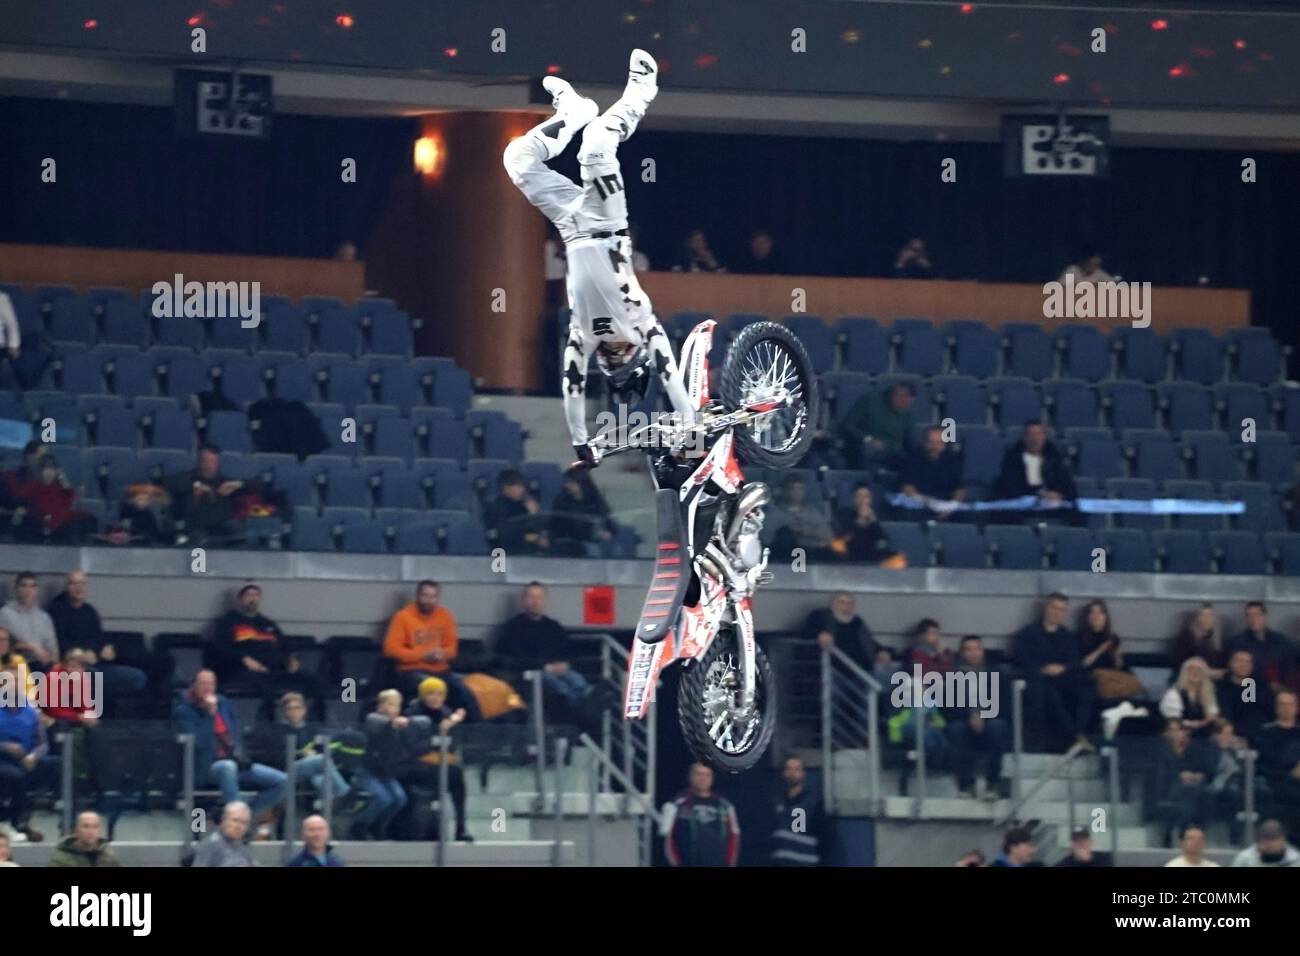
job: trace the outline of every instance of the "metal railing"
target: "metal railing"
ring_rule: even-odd
[[[644,721],[620,719],[615,727],[615,714],[607,712],[602,716],[600,749],[607,760],[601,761],[603,790],[608,793],[617,777],[611,773],[611,767],[621,766],[621,785],[629,792],[640,790],[653,796],[657,786],[657,701],[651,701]],[[629,652],[608,634],[599,636],[601,655],[601,680],[613,687],[626,688]]]
[[[822,649],[821,657],[821,736],[824,809],[829,816],[835,813],[835,777],[834,758],[837,742],[844,741],[854,750],[866,742],[868,753],[868,784],[870,808],[873,814],[879,813],[883,805],[880,789],[882,755],[879,737],[879,698],[884,685],[834,645]]]
[[[1063,770],[1069,770],[1079,757],[1094,753],[1093,749],[1082,742],[1076,742],[1043,773],[1029,791],[1019,795],[1005,812],[994,821],[997,826],[1004,826],[1013,820],[1018,820],[1018,814],[1022,807],[1030,801],[1049,783],[1060,775]],[[1067,798],[1069,805],[1069,818],[1072,826],[1074,816],[1073,773],[1067,773]]]
[[[579,741],[594,758],[589,770],[588,791],[588,866],[596,866],[596,852],[597,782],[600,775],[599,771],[603,771],[607,779],[612,778],[623,786],[625,794],[642,808],[642,814],[639,837],[639,854],[643,866],[650,866],[653,861],[653,846],[655,838],[662,826],[660,815],[653,803],[653,793],[645,794],[638,791],[630,778],[626,776],[591,737],[584,733],[579,736]],[[629,815],[626,800],[622,810],[624,816]]]

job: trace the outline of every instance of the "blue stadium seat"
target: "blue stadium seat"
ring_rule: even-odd
[[[1111,347],[1109,341],[1095,326],[1067,325],[1057,329],[1056,339],[1062,352],[1061,376],[1094,383],[1109,377],[1111,373]]]
[[[318,396],[316,381],[311,369],[299,359],[280,361],[270,367],[273,373],[269,386],[271,393],[278,399],[308,403],[316,401]],[[263,365],[264,373],[267,367]]]
[[[86,473],[84,484],[88,490],[97,489],[101,494],[94,496],[109,500],[120,500],[124,488],[128,484],[145,481],[150,477],[146,468],[142,453],[132,449],[105,446],[88,449],[83,460]]]
[[[538,500],[543,510],[548,510],[562,489],[563,472],[560,466],[553,462],[534,462],[530,461],[521,463],[520,470],[528,483],[530,490]],[[815,484],[815,493],[820,494],[820,484]]]
[[[97,445],[111,445],[119,447],[136,448],[139,444],[139,433],[135,413],[123,407],[105,407],[93,412],[94,421],[92,431]]]
[[[155,396],[158,392],[157,362],[151,353],[136,353],[116,356],[104,365],[110,384],[112,393],[127,398]]]
[[[1222,432],[1187,432],[1182,436],[1184,446],[1192,450],[1192,470],[1196,478],[1206,481],[1221,482],[1241,480],[1242,476],[1242,465],[1236,450],[1239,445]]]
[[[1224,377],[1224,361],[1222,344],[1216,336],[1206,328],[1177,328],[1170,334],[1171,347],[1175,355],[1175,373],[1177,378],[1206,386],[1216,383]]]
[[[949,323],[946,328],[950,337],[954,371],[960,374],[982,379],[999,375],[1002,348],[1001,337],[997,332],[981,322],[963,320]]]
[[[1284,433],[1272,432],[1261,432],[1256,434],[1256,443],[1251,455],[1253,459],[1253,476],[1255,480],[1269,483],[1280,488],[1286,486],[1297,484],[1297,450]]]
[[[225,451],[242,452],[252,452],[253,448],[247,417],[242,411],[217,410],[208,414],[205,440],[215,444]]]
[[[340,538],[340,549],[346,553],[386,553],[388,549],[384,527],[375,520],[362,524],[344,524],[341,529]]]
[[[344,354],[350,356],[356,356],[361,351],[361,331],[356,312],[352,308],[342,307],[335,307],[322,310],[316,329],[316,348],[321,351]]]
[[[455,474],[464,474],[464,463],[453,459],[432,457],[418,457],[410,464],[410,472],[420,478],[426,489],[426,494],[432,497],[433,483],[435,477],[444,473]]]
[[[1112,439],[1097,437],[1088,437],[1080,440],[1077,445],[1077,463],[1076,470],[1079,475],[1101,480],[1126,477],[1123,452],[1119,443]]]
[[[258,327],[244,327],[244,321],[234,315],[224,317],[215,317],[211,320],[210,337],[211,348],[235,350],[244,353],[249,353],[259,346],[259,331]]]
[[[473,393],[472,383],[468,372],[457,366],[438,366],[433,372],[433,404],[438,407],[448,408],[458,415],[463,415],[471,405]]]
[[[1163,497],[1199,501],[1215,500],[1219,497],[1212,482],[1196,480],[1170,480],[1165,482],[1162,490]],[[1217,515],[1175,514],[1171,516],[1173,527],[1177,529],[1204,531],[1224,530],[1225,516]]]
[[[220,374],[217,380],[217,385],[221,393],[228,399],[236,404],[246,406],[264,397],[262,369],[253,359],[228,359],[219,366]]]
[[[165,363],[166,394],[185,400],[200,392],[211,390],[213,386],[208,361],[197,355],[170,355]]]
[[[1153,435],[1143,438],[1130,446],[1134,455],[1134,475],[1158,483],[1171,479],[1179,479],[1185,477],[1182,450],[1168,435]]]
[[[820,375],[820,393],[829,403],[832,419],[836,421],[842,420],[861,397],[874,389],[874,384],[869,376],[853,372],[839,372]]]
[[[480,519],[476,515],[464,514],[449,522],[446,528],[445,549],[447,554],[460,555],[486,555],[488,551],[486,532]]]
[[[286,304],[271,308],[264,317],[262,324],[262,330],[265,346],[269,349],[301,354],[308,349],[310,340],[308,326],[301,307]]]
[[[101,409],[108,408],[118,409],[127,407],[127,402],[122,397],[102,394],[92,395],[78,394],[75,398],[78,411],[85,421],[87,415],[92,413],[97,414]],[[0,393],[18,402],[18,407],[21,408],[21,403],[16,395],[12,393]],[[25,411],[19,417],[25,417]],[[3,413],[0,417],[7,417]],[[4,409],[0,408],[1,413]]]
[[[834,327],[836,332],[843,337],[844,349],[843,371],[874,375],[883,374],[890,369],[891,352],[888,333],[871,317],[842,317]]]
[[[202,349],[205,344],[205,330],[200,318],[179,316],[154,318],[154,332],[153,339],[158,346],[180,348],[193,352]]]
[[[1207,574],[1213,572],[1212,552],[1204,535],[1200,531],[1182,530],[1168,530],[1152,532],[1152,540],[1161,561],[1163,571],[1167,573],[1180,574]]]
[[[335,403],[313,403],[308,406],[316,416],[330,445],[330,454],[354,457],[365,453],[365,442],[360,423],[351,414]],[[345,440],[345,434],[355,440],[349,441]],[[350,427],[345,427],[350,422]]]
[[[846,470],[827,470],[820,473],[823,495],[832,510],[845,509],[851,506],[853,489],[862,482],[870,483],[872,473],[865,471],[844,469]]]
[[[322,552],[334,551],[333,523],[318,513],[312,508],[298,507],[294,509],[290,535],[291,546],[296,550]]]
[[[1007,344],[1006,372],[1008,376],[1039,380],[1053,376],[1055,361],[1055,343],[1051,335],[1040,327],[1032,326],[1008,327],[1004,328],[1004,337]]]
[[[906,558],[909,567],[922,568],[930,566],[931,548],[925,533],[920,525],[910,522],[881,522],[881,526],[892,550],[902,553]]]
[[[1124,378],[1149,384],[1154,384],[1167,378],[1169,370],[1169,353],[1168,344],[1164,338],[1150,329],[1137,329],[1123,326],[1112,333],[1112,338],[1119,347],[1118,375]]]
[[[0,289],[6,292],[17,317],[20,331],[24,336],[28,336],[46,332],[35,296],[18,285],[11,283],[0,283]]]
[[[403,311],[384,311],[362,320],[367,323],[369,334],[369,343],[368,350],[371,354],[392,355],[405,357],[411,355],[413,348],[413,332],[410,317]]]
[[[89,345],[95,341],[94,318],[92,312],[92,302],[89,296],[74,294],[59,297],[53,300],[50,316],[49,329],[50,337],[56,341],[80,342]]]
[[[374,425],[381,420],[401,418],[401,410],[390,405],[365,403],[356,405],[352,410],[353,415],[356,419],[362,432],[368,435],[372,434]],[[379,451],[374,454],[383,454]]]
[[[148,331],[145,310],[148,299],[114,297],[105,301],[102,323],[102,342],[130,345],[141,348],[147,345]]]
[[[324,371],[324,378],[321,384],[321,391],[327,401],[351,408],[359,404],[365,404],[372,401],[366,373],[361,364],[352,359],[332,357],[317,369],[318,377],[320,372]]]
[[[398,416],[385,416],[373,421],[371,436],[371,447],[374,455],[379,456],[398,458],[408,461],[412,459],[419,450],[413,424],[410,419]]]
[[[990,398],[994,406],[996,421],[1001,428],[1020,427],[1031,420],[1045,420],[1043,402],[1034,383],[1025,378],[1014,378],[1004,377],[989,380],[988,385]]]
[[[419,449],[424,453],[419,457],[452,458],[463,462],[470,457],[470,441],[466,423],[454,417],[449,410],[441,408],[417,409],[411,411],[411,419],[416,429]]]
[[[1246,382],[1261,386],[1269,386],[1284,378],[1282,370],[1282,353],[1276,341],[1268,334],[1243,336],[1228,347],[1232,357],[1233,379],[1237,381]]]
[[[1121,500],[1150,501],[1155,497],[1155,483],[1145,478],[1110,478],[1105,483],[1108,497]],[[1166,528],[1166,523],[1164,515],[1134,514],[1121,514],[1111,516],[1115,526],[1123,528],[1134,528],[1152,530]]]
[[[1096,427],[1098,423],[1099,403],[1097,394],[1085,381],[1066,379],[1044,382],[1044,399],[1052,414],[1052,425],[1059,431],[1075,427]]]
[[[313,474],[302,464],[296,461],[274,464],[270,469],[270,480],[273,487],[285,495],[290,505],[314,507],[319,503]]]
[[[1286,521],[1277,496],[1267,483],[1259,482],[1233,481],[1224,483],[1222,487],[1223,497],[1232,500],[1241,500],[1245,506],[1245,514],[1231,516],[1232,529],[1253,532],[1275,531],[1285,526]]]
[[[897,368],[901,373],[930,377],[943,373],[945,364],[945,338],[928,319],[899,319],[894,322],[891,334],[891,342],[896,346]]]
[[[1237,530],[1214,532],[1209,535],[1209,542],[1217,559],[1219,573],[1239,575],[1263,575],[1269,573],[1269,559],[1261,536],[1258,532]]]
[[[366,525],[372,523],[373,517],[369,508],[341,506],[324,507],[321,513],[334,527],[339,528],[349,525]]]
[[[1255,431],[1269,430],[1272,426],[1272,400],[1265,390],[1254,384],[1238,383],[1221,383],[1212,388],[1216,404],[1223,413],[1223,428],[1231,435],[1239,437],[1247,426],[1243,425],[1244,420],[1251,420]]]
[[[984,529],[984,537],[993,565],[998,568],[1012,570],[1040,570],[1043,566],[1043,543],[1030,527],[1019,525],[987,525]]]
[[[470,511],[479,508],[479,496],[474,482],[468,474],[458,471],[441,471],[433,476],[434,486],[434,503],[437,508]],[[491,488],[495,489],[495,480]]]
[[[103,369],[104,355],[97,350],[83,352],[77,352],[66,355],[63,359],[61,386],[63,390],[71,394],[82,395],[104,394],[107,390]]]
[[[1152,389],[1138,382],[1125,381],[1101,382],[1098,388],[1110,427],[1118,431],[1133,428],[1154,428],[1156,423],[1156,405],[1155,394]]]
[[[392,473],[383,477],[377,488],[378,506],[386,508],[427,509],[430,504],[420,477],[411,473]]]
[[[1271,395],[1279,414],[1279,427],[1286,431],[1292,441],[1300,443],[1300,387],[1277,384],[1271,390]]]
[[[940,405],[940,418],[951,418],[959,425],[985,425],[988,420],[988,399],[983,384],[973,378],[965,376],[943,376],[933,379],[934,399]]]
[[[523,456],[523,437],[520,425],[506,417],[505,413],[495,410],[472,410],[465,413],[466,425],[480,452],[480,457],[500,459],[517,463]]]
[[[433,555],[441,553],[440,528],[445,526],[429,521],[420,521],[415,523],[407,524],[398,527],[394,541],[394,548],[398,554]]]
[[[196,432],[193,418],[189,411],[174,407],[158,407],[149,409],[141,415],[141,424],[148,439],[148,447],[190,451],[195,445],[195,436]]]
[[[331,296],[309,296],[301,297],[299,304],[305,316],[313,322],[318,320],[328,312],[344,308],[342,302],[339,298]]]
[[[1005,448],[995,429],[989,426],[965,426],[958,429],[957,437],[959,441],[963,458],[962,480],[964,485],[982,486],[986,488],[995,484],[999,475]]]
[[[836,332],[820,316],[806,315],[792,315],[784,318],[784,323],[795,335],[804,346],[812,362],[815,373],[832,371],[836,363]]]
[[[378,377],[377,395],[382,403],[395,406],[408,412],[412,407],[428,405],[429,399],[421,383],[421,375],[408,365],[392,365],[370,374]]]
[[[1102,545],[1106,551],[1106,569],[1110,572],[1129,572],[1152,573],[1156,570],[1155,565],[1156,556],[1152,541],[1147,532],[1134,529],[1104,529],[1099,532]]]
[[[1264,535],[1266,548],[1275,564],[1276,573],[1290,577],[1300,577],[1300,533],[1271,532]]]
[[[1099,480],[1087,476],[1075,475],[1076,494],[1078,499],[1099,499],[1105,497],[1104,491]],[[1081,512],[1082,523],[1094,532],[1108,526],[1108,516],[1104,514]]]
[[[935,522],[929,529],[929,543],[936,556],[938,566],[960,568],[987,568],[987,559],[984,541],[976,527],[972,525],[943,522]]]
[[[354,311],[363,319],[372,319],[385,314],[397,311],[397,304],[392,298],[364,295],[353,303]]]
[[[223,451],[220,457],[221,473],[229,478],[239,480],[252,480],[258,476],[258,465],[255,455],[246,453]]]
[[[1212,430],[1216,428],[1212,393],[1205,387],[1189,382],[1162,383],[1157,389],[1161,406],[1164,411],[1166,426],[1172,431],[1178,433],[1189,430]]]
[[[1065,571],[1091,571],[1094,558],[1092,553],[1095,548],[1099,547],[1099,542],[1094,531],[1090,529],[1047,525],[1041,529],[1041,537],[1046,554],[1053,569]]]

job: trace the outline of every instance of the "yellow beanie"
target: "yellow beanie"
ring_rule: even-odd
[[[421,697],[435,690],[436,690],[446,695],[447,689],[446,682],[440,678],[431,676],[423,680],[418,686],[418,692]]]

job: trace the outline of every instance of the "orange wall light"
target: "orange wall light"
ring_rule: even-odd
[[[441,171],[444,157],[444,150],[441,140],[432,136],[422,136],[414,142],[413,159],[415,170],[423,176],[436,176]]]

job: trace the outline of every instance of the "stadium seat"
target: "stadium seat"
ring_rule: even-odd
[[[1283,378],[1281,351],[1276,341],[1268,333],[1241,337],[1229,346],[1232,362],[1233,380],[1247,382],[1260,386],[1269,386]]]
[[[361,365],[352,359],[342,359],[332,355],[327,362],[317,368],[318,377],[325,400],[351,409],[359,404],[367,404],[372,400],[365,370]],[[324,372],[323,381],[319,376]]]
[[[1212,393],[1205,387],[1189,382],[1171,382],[1156,387],[1164,414],[1166,427],[1172,432],[1179,433],[1189,430],[1212,430],[1216,428]]]
[[[943,376],[933,379],[934,399],[940,408],[940,418],[951,418],[959,425],[985,425],[988,420],[988,401],[984,386],[973,378],[965,376]]]
[[[319,351],[355,356],[361,351],[361,331],[356,312],[351,308],[336,306],[321,311],[316,329],[316,346]]]
[[[270,392],[278,399],[308,403],[316,401],[318,396],[316,381],[310,368],[299,359],[280,361],[271,366],[273,374],[269,384]],[[264,373],[267,367],[263,365]]]
[[[1040,380],[1053,376],[1055,361],[1055,344],[1051,335],[1038,326],[1019,326],[1013,327],[1009,325],[1003,329],[1007,348],[1006,370],[1007,376]]]
[[[171,396],[185,400],[198,393],[211,390],[213,385],[208,362],[198,355],[169,355],[165,363],[164,377],[166,384],[166,393]]]
[[[259,331],[258,327],[245,327],[243,320],[235,316],[218,317],[211,318],[210,333],[210,347],[218,349],[234,350],[244,353],[251,353],[258,345]]]
[[[898,319],[893,324],[890,341],[896,346],[897,370],[901,373],[929,377],[944,373],[946,345],[944,337],[928,319]]]
[[[451,458],[464,463],[470,456],[470,442],[466,423],[454,417],[451,410],[443,408],[413,408],[410,416],[417,435],[417,446],[422,453],[419,457]]]
[[[93,412],[93,432],[95,445],[110,445],[135,449],[139,444],[139,433],[135,413],[123,407],[105,407]]]
[[[432,476],[434,487],[434,503],[437,508],[454,510],[473,511],[479,507],[479,495],[473,479],[466,473],[459,471],[440,471]]]
[[[384,476],[380,481],[377,490],[377,499],[379,507],[388,508],[425,509],[431,506],[420,477],[411,473],[395,473]]]
[[[1099,532],[1101,543],[1106,551],[1106,570],[1112,572],[1130,572],[1151,573],[1155,571],[1155,552],[1147,532],[1134,529],[1104,529]]]
[[[1047,525],[1040,531],[1045,551],[1053,569],[1065,571],[1091,571],[1094,559],[1092,551],[1100,545],[1094,531],[1088,529]]]
[[[543,510],[549,510],[561,490],[563,482],[563,472],[558,464],[551,462],[530,462],[521,463],[520,470],[528,483],[530,490],[537,498]],[[821,489],[820,483],[814,482],[813,489],[818,496]]]
[[[215,444],[225,451],[244,452],[253,452],[253,446],[247,416],[241,411],[216,410],[208,414],[205,440]]]
[[[370,437],[373,455],[411,460],[419,449],[417,443],[413,423],[409,418],[394,415],[381,417],[373,421]]]
[[[784,320],[784,324],[793,332],[803,345],[808,353],[813,365],[814,372],[818,374],[831,371],[836,367],[836,332],[820,316],[804,315],[791,315]]]
[[[982,322],[958,320],[950,323],[945,327],[950,339],[954,371],[962,375],[983,379],[997,376],[1000,372],[1001,350],[1001,336]]]
[[[1156,423],[1156,407],[1155,394],[1152,389],[1138,382],[1125,381],[1101,382],[1098,388],[1109,425],[1117,431],[1133,428],[1154,428]]]
[[[1271,390],[1271,396],[1279,412],[1279,419],[1278,424],[1281,429],[1285,430],[1293,442],[1300,443],[1300,387],[1291,386],[1284,383],[1273,386]]]
[[[1183,434],[1183,444],[1192,450],[1192,470],[1196,478],[1204,481],[1223,482],[1240,480],[1242,476],[1242,465],[1236,450],[1239,445],[1222,432],[1188,432]]]
[[[400,408],[403,412],[407,412],[413,407],[427,405],[429,400],[421,383],[421,375],[413,368],[404,364],[388,366],[377,372],[372,371],[372,375],[377,375],[378,381],[376,393],[380,402]]]
[[[383,525],[375,521],[364,523],[354,523],[342,525],[339,538],[341,550],[346,553],[386,553],[388,549]]]
[[[129,345],[141,348],[148,344],[148,325],[144,311],[149,300],[131,297],[113,297],[105,301],[102,322],[102,342]]]
[[[1258,533],[1278,530],[1287,524],[1278,497],[1267,483],[1260,482],[1232,481],[1223,483],[1222,492],[1224,498],[1243,501],[1246,513],[1231,516],[1232,529]],[[1221,526],[1213,530],[1222,530]]]
[[[148,410],[142,417],[142,425],[148,438],[148,446],[155,448],[190,450],[195,446],[195,427],[192,415],[188,411],[175,407],[156,407]]]
[[[50,337],[56,341],[78,342],[90,345],[95,341],[94,318],[92,312],[92,303],[89,297],[85,295],[74,294],[59,297],[53,300],[50,316],[49,329]]]
[[[1205,386],[1211,385],[1223,379],[1224,367],[1223,348],[1218,338],[1206,328],[1189,328],[1174,329],[1170,337],[1170,343],[1175,355],[1175,373],[1177,378]]]
[[[866,317],[842,317],[834,327],[836,332],[843,337],[844,349],[844,371],[872,375],[883,374],[889,370],[891,354],[889,336],[874,319]]]
[[[1126,477],[1123,452],[1119,443],[1112,439],[1098,438],[1087,438],[1080,441],[1077,446],[1077,474],[1100,480]]]
[[[269,309],[262,322],[262,330],[265,348],[301,354],[307,350],[310,340],[308,326],[301,308],[293,305],[280,305]]]
[[[905,556],[909,567],[924,568],[931,565],[931,547],[926,534],[921,525],[911,522],[895,522],[887,521],[880,524],[892,550],[901,553]]]
[[[330,445],[329,453],[333,455],[342,455],[352,457],[365,453],[364,437],[359,422],[339,405],[335,403],[311,403],[308,407],[317,418]],[[349,441],[344,437],[354,439]]]
[[[1111,478],[1104,483],[1109,498],[1131,501],[1151,501],[1155,496],[1155,482],[1144,478]],[[1112,516],[1115,526],[1123,528],[1134,528],[1152,530],[1165,528],[1166,523],[1164,515],[1119,513]]]
[[[1112,351],[1108,340],[1095,326],[1067,325],[1057,329],[1056,340],[1062,353],[1061,376],[1093,383],[1110,377]]]
[[[181,472],[193,465],[193,456],[187,451],[171,449],[145,449],[139,453],[139,460],[146,476],[151,480],[157,481],[170,474]],[[227,455],[222,455],[222,465],[224,473]]]
[[[1223,429],[1238,440],[1247,426],[1244,421],[1253,422],[1253,431],[1269,430],[1272,426],[1272,400],[1265,390],[1256,385],[1238,382],[1234,383],[1221,383],[1214,386],[1213,391],[1216,404],[1223,414]]]
[[[258,474],[258,467],[255,455],[249,453],[229,452],[223,450],[220,459],[222,474],[238,480],[251,480],[256,478]]]
[[[141,453],[133,449],[104,446],[87,450],[83,466],[87,472],[83,483],[87,489],[97,488],[100,492],[99,497],[105,500],[120,500],[124,487],[129,484],[146,480],[148,476],[140,457]]]
[[[1167,435],[1153,435],[1138,440],[1135,445],[1130,445],[1134,454],[1134,475],[1158,483],[1171,479],[1179,479],[1185,477],[1181,448]]]
[[[296,550],[319,552],[328,552],[334,550],[333,526],[332,522],[316,512],[313,508],[298,507],[294,509],[290,535],[291,546]]]
[[[216,380],[217,387],[226,398],[237,405],[246,406],[262,398],[264,394],[262,371],[258,364],[251,359],[227,359],[218,367],[220,373]]]
[[[1276,573],[1289,577],[1300,577],[1300,533],[1271,532],[1264,535],[1266,548],[1275,565]]]
[[[472,399],[472,383],[468,372],[454,365],[437,367],[433,374],[433,405],[448,408],[458,415],[462,415],[469,409]]]
[[[102,394],[107,391],[103,366],[105,360],[103,354],[97,350],[77,352],[66,355],[63,359],[61,383],[62,389],[70,394],[81,395],[91,395]]]
[[[1025,378],[998,378],[987,381],[990,399],[994,406],[995,418],[1000,428],[1020,427],[1032,420],[1045,420],[1043,402],[1034,383]]]
[[[1111,336],[1118,346],[1118,373],[1120,377],[1148,384],[1153,384],[1165,380],[1169,371],[1169,345],[1163,337],[1149,329],[1138,329],[1127,327],[1116,329]]]
[[[1211,532],[1208,537],[1218,564],[1218,571],[1223,574],[1246,575],[1263,575],[1269,573],[1269,558],[1260,534],[1253,531],[1236,531]]]
[[[930,526],[928,535],[930,546],[936,557],[936,563],[943,567],[966,568],[986,568],[988,564],[984,540],[975,526],[966,524],[954,524],[947,522],[935,522]]]
[[[1214,500],[1219,497],[1212,482],[1196,480],[1170,480],[1165,482],[1162,491],[1164,497],[1187,500],[1202,501]],[[1225,517],[1221,515],[1175,514],[1171,516],[1173,528],[1183,530],[1210,531],[1223,530],[1225,526]],[[1227,491],[1225,485],[1225,496],[1232,497]]]
[[[394,548],[398,554],[432,555],[441,553],[440,526],[433,522],[422,521],[398,527],[394,541]]]
[[[465,422],[471,437],[480,451],[480,457],[500,459],[517,463],[523,456],[523,437],[519,424],[507,418],[503,412],[495,410],[470,410],[465,415]]]
[[[962,481],[964,485],[973,485],[987,488],[997,481],[1005,448],[995,429],[988,426],[965,426],[958,429],[957,435],[963,457]]]
[[[1018,525],[987,525],[984,529],[984,538],[994,567],[1011,570],[1040,570],[1043,566],[1043,543],[1030,527]]]
[[[824,373],[820,378],[820,391],[823,398],[829,402],[832,419],[837,422],[844,419],[859,399],[873,390],[875,386],[869,376],[854,372]]]
[[[383,310],[371,316],[366,323],[369,335],[368,351],[372,354],[392,355],[405,357],[411,355],[413,348],[413,333],[410,317],[403,311]]]
[[[1207,574],[1213,572],[1212,552],[1204,535],[1200,531],[1182,530],[1167,530],[1152,532],[1152,539],[1164,572],[1176,574]]]
[[[158,394],[157,362],[151,353],[136,353],[116,356],[104,365],[104,369],[110,384],[110,391],[114,394],[125,398],[148,397]]]
[[[160,347],[173,347],[195,352],[203,348],[205,344],[205,330],[201,320],[191,317],[155,317],[153,341]]]
[[[1060,379],[1046,382],[1043,387],[1045,404],[1050,408],[1052,424],[1059,431],[1074,427],[1095,427],[1098,423],[1098,411],[1099,403],[1097,393],[1083,380]]]
[[[476,515],[467,514],[459,517],[450,522],[446,529],[445,549],[447,554],[458,555],[486,555],[488,551],[486,533],[481,521]]]
[[[1285,434],[1276,432],[1261,432],[1256,435],[1256,441],[1252,451],[1254,479],[1268,483],[1281,488],[1297,484],[1297,450]]]

